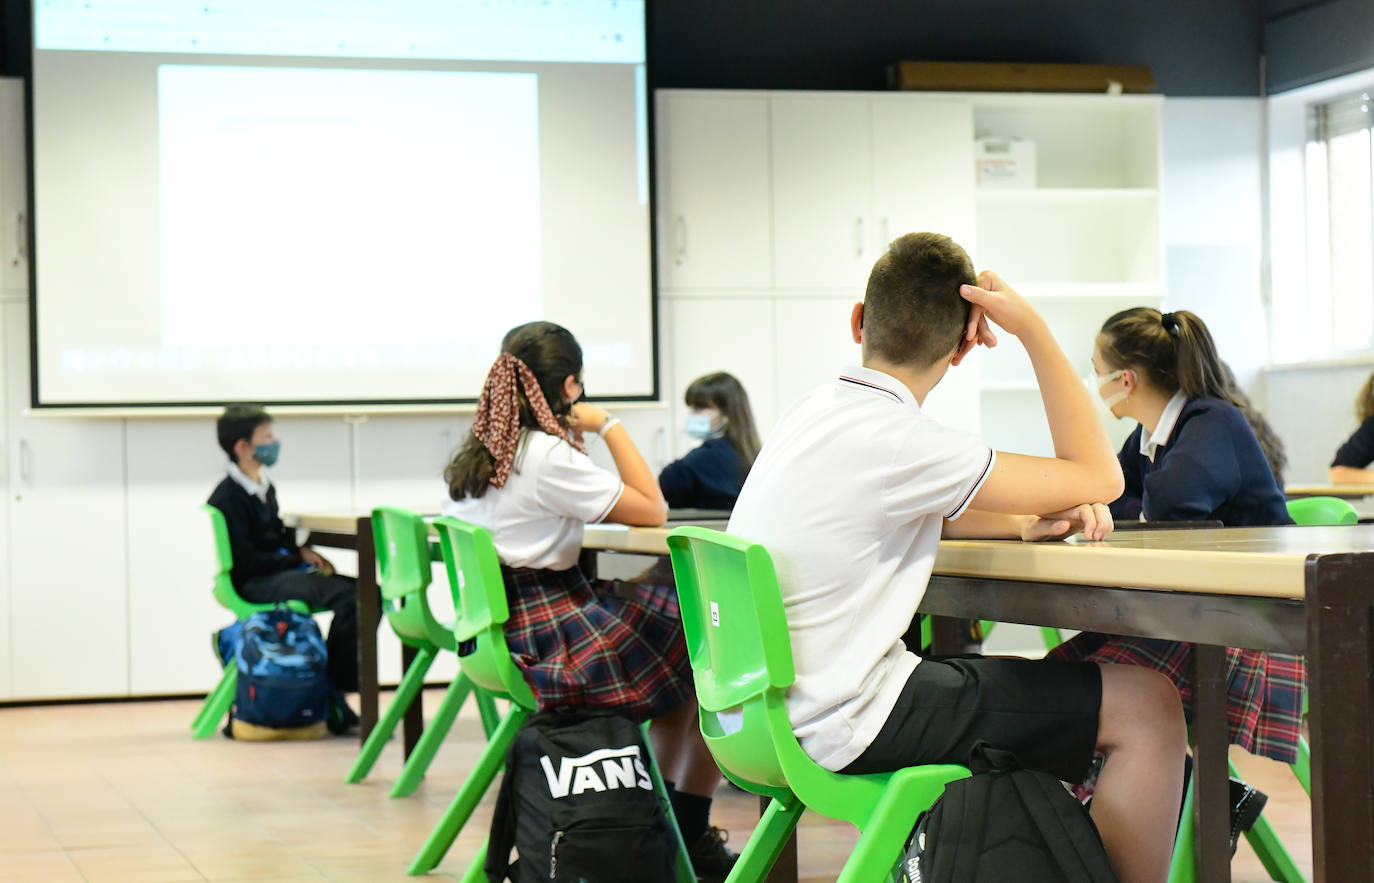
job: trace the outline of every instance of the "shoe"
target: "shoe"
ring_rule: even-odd
[[[1230,845],[1232,857],[1236,853],[1240,836],[1251,829],[1261,814],[1268,799],[1267,795],[1244,782],[1236,779],[1230,779],[1229,784],[1231,815]]]
[[[730,834],[712,825],[692,843],[688,845],[688,854],[699,883],[722,883],[729,874],[738,858],[738,854],[725,846]]]

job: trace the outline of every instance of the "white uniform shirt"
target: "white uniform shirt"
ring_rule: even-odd
[[[443,513],[490,530],[500,562],[511,567],[565,570],[577,564],[586,524],[602,521],[618,501],[625,487],[619,477],[593,464],[588,456],[576,450],[564,439],[539,431],[523,431],[512,470],[503,488],[489,488],[482,497],[444,502]]]
[[[871,369],[852,368],[834,382],[813,391],[791,408],[774,428],[748,476],[729,523],[729,533],[765,546],[775,564],[787,617],[796,674],[787,699],[789,718],[804,750],[823,767],[839,771],[861,755],[881,730],[918,659],[900,642],[928,585],[944,519],[961,515],[991,470],[995,453],[976,436],[943,427],[922,414],[910,390],[893,377]]]

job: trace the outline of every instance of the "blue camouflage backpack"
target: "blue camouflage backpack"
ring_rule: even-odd
[[[282,605],[271,610],[256,612],[244,620],[239,640],[237,690],[231,718],[254,726],[278,730],[295,730],[327,723],[334,690],[328,678],[326,644],[313,618]]]

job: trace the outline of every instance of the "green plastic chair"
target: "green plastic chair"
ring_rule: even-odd
[[[1296,524],[1305,526],[1322,525],[1350,525],[1358,522],[1358,515],[1353,505],[1346,500],[1337,497],[1323,496],[1314,496],[1287,501],[1287,508],[1290,516]]]
[[[724,774],[743,789],[772,799],[727,881],[760,881],[767,875],[805,808],[854,824],[862,834],[837,883],[867,883],[888,878],[917,817],[939,797],[948,782],[970,775],[968,769],[954,765],[931,765],[872,775],[845,775],[826,770],[806,755],[793,734],[784,699],[795,675],[784,609],[771,558],[763,547],[723,533],[699,527],[677,527],[668,539],[696,688],[703,738]]]
[[[208,516],[216,549],[216,569],[213,577],[212,594],[219,603],[234,614],[240,622],[255,612],[274,609],[277,605],[273,603],[251,603],[240,597],[234,588],[230,575],[233,565],[233,558],[226,524],[222,513],[213,505],[205,504],[199,508]],[[236,693],[237,677],[237,658],[231,658],[225,666],[219,683],[206,699],[191,725],[194,739],[204,739],[213,735],[228,712]],[[313,611],[302,601],[290,601],[286,604],[294,611],[307,614]]]
[[[408,869],[410,875],[423,875],[434,869],[443,858],[494,779],[521,726],[537,709],[536,699],[512,658],[503,635],[510,614],[497,554],[488,530],[448,517],[441,517],[434,522],[453,593],[457,618],[453,631],[459,650],[460,666],[472,682],[492,695],[512,702],[509,710],[491,737],[479,760]],[[651,743],[645,738],[649,771],[668,818],[676,825],[660,770],[653,757]],[[486,838],[461,879],[470,883],[487,880],[483,869],[488,844]],[[696,878],[679,832],[677,883],[695,883]]]
[[[381,580],[382,608],[390,626],[401,642],[417,651],[384,715],[370,733],[345,781],[355,784],[367,776],[396,727],[423,687],[425,676],[441,650],[452,652],[457,648],[450,624],[440,623],[433,614],[425,594],[431,582],[431,550],[428,526],[420,516],[398,508],[380,507],[373,510],[371,519]],[[469,694],[473,693],[487,737],[496,729],[499,718],[492,696],[480,688],[474,690],[472,681],[461,672],[450,684],[446,694],[408,759],[390,793],[393,798],[413,794]]]

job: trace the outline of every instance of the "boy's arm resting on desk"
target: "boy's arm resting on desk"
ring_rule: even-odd
[[[1078,505],[1066,510],[1041,516],[1029,515],[1012,515],[969,509],[956,520],[944,520],[942,530],[942,539],[1017,539],[1035,541],[1058,538],[1081,531],[1088,540],[1101,540],[1111,533],[1113,526],[1112,515],[1104,503]]]

